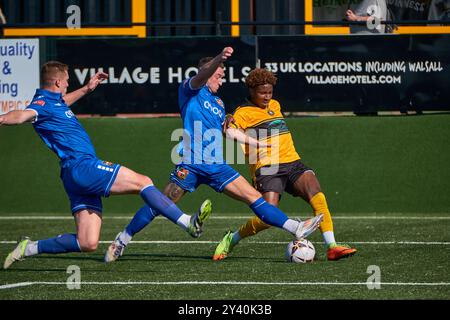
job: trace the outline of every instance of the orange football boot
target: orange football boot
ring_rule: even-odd
[[[357,251],[357,250],[347,245],[343,245],[334,244],[329,247],[327,251],[327,256],[328,260],[333,261],[334,261],[354,255]]]

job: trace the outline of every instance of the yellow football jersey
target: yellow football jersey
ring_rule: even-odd
[[[247,145],[242,147],[249,162],[251,175],[254,177],[255,171],[264,166],[276,164],[288,163],[301,159],[295,148],[293,140],[284,118],[281,112],[281,108],[278,101],[271,99],[267,108],[261,108],[248,101],[236,109],[233,115],[235,122],[234,128],[239,128],[244,130],[246,134],[262,141],[267,140],[271,147],[265,148],[254,148]]]

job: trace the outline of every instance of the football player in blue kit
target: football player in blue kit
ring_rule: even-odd
[[[232,54],[234,50],[230,47],[226,47],[216,57],[207,57],[200,60],[198,74],[185,80],[180,84],[178,92],[178,101],[184,128],[183,140],[180,144],[181,163],[177,164],[170,176],[170,180],[163,193],[176,203],[187,192],[193,192],[200,184],[206,184],[218,192],[224,193],[232,198],[245,202],[256,215],[264,222],[270,225],[282,228],[292,234],[298,239],[306,237],[318,228],[324,214],[320,214],[313,218],[302,221],[288,218],[285,213],[276,207],[266,202],[260,193],[249,184],[247,180],[226,163],[222,155],[223,135],[254,147],[268,147],[266,143],[246,135],[238,129],[228,127],[224,104],[217,94],[224,77],[224,63]],[[129,233],[129,225],[124,231],[120,232],[106,253],[105,260],[114,261],[123,254],[124,249],[135,233]],[[136,214],[131,223],[140,224],[134,230],[140,230],[153,220],[154,216],[149,216],[148,212],[142,211]]]
[[[71,209],[76,225],[76,234],[68,233],[44,240],[32,241],[28,238],[23,239],[4,261],[4,269],[8,268],[15,262],[34,255],[43,253],[54,254],[73,252],[91,252],[97,249],[102,221],[102,197],[124,194],[140,194],[146,205],[139,210],[148,215],[161,214],[180,226],[194,237],[198,234],[202,223],[210,215],[210,206],[207,200],[197,214],[192,216],[184,214],[176,205],[156,188],[150,178],[123,166],[98,159],[90,138],[74,114],[69,107],[79,99],[95,89],[108,75],[102,72],[96,73],[84,87],[67,94],[69,76],[67,65],[56,61],[50,61],[43,65],[41,72],[41,89],[37,89],[36,93],[29,106],[24,110],[16,110],[0,116],[0,125],[17,125],[32,121],[35,130],[43,141],[60,159],[61,177],[65,190],[70,200]]]

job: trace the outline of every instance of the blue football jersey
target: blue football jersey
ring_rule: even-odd
[[[197,164],[208,163],[206,164],[221,163],[226,163],[223,159],[223,144],[222,125],[225,120],[225,108],[224,104],[220,98],[209,91],[206,85],[197,90],[193,90],[190,86],[190,78],[185,80],[180,84],[178,92],[178,101],[184,128],[185,135],[187,134],[190,140],[190,145],[184,136],[179,149],[183,163]]]
[[[68,166],[71,161],[87,158],[96,158],[95,150],[91,141],[88,135],[74,114],[64,101],[61,93],[56,93],[41,89],[38,89],[35,94],[31,103],[26,109],[36,111],[36,117],[33,123],[33,127],[45,144],[60,158],[62,167]]]

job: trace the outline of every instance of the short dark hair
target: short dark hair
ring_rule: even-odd
[[[67,71],[68,71],[69,67],[67,64],[62,63],[58,61],[48,61],[42,66],[41,71],[41,85],[44,86],[50,86],[52,81],[58,73],[63,73]]]
[[[198,69],[202,69],[203,66],[207,64],[215,58],[213,57],[204,57],[200,59],[198,63]],[[222,62],[219,66],[219,67],[224,68],[224,64]]]

